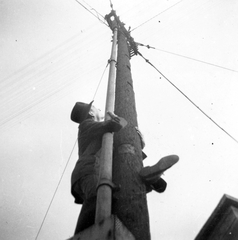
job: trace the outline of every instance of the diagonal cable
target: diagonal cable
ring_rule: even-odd
[[[162,76],[177,90],[193,105],[204,115],[211,121],[220,129],[232,139],[237,143],[238,143],[238,140],[236,139],[223,128],[208,115],[196,104],[184,93],[173,83],[156,67],[147,59],[139,52],[137,53],[150,65]]]
[[[93,97],[93,101],[95,98],[101,83],[106,70],[109,64],[109,62],[108,62],[103,72],[98,84]]]
[[[201,60],[187,56],[180,54],[165,50],[150,46],[151,45],[146,45],[139,43],[135,43],[138,44],[140,46],[147,47],[148,49],[152,49],[166,53],[180,57],[181,57],[191,60],[199,62],[205,64],[216,67],[226,70],[234,72],[237,72],[238,74],[238,70],[233,69],[222,66],[212,63],[202,60]]]
[[[49,211],[55,197],[61,182],[63,177],[68,165],[70,160],[75,147],[77,142],[77,138],[74,144],[68,159],[65,167],[60,178],[56,188],[55,190],[52,198],[45,214],[42,222],[36,236],[35,240],[37,240],[41,230],[44,224],[44,223]]]
[[[78,0],[74,0],[79,4],[86,10],[96,18],[102,23],[106,25],[107,27],[108,25],[98,17],[98,15],[96,15],[91,11],[84,5],[79,1]],[[103,20],[104,18],[99,12],[94,9],[96,8],[92,8],[90,5],[90,8],[96,12],[98,14],[103,17]],[[84,3],[86,3],[85,0]],[[88,3],[87,5],[89,6]]]
[[[141,24],[131,30],[131,32],[135,30],[143,25],[147,23],[158,16],[165,12],[174,7],[183,1],[183,0],[180,1],[174,4],[168,8],[157,14]]]

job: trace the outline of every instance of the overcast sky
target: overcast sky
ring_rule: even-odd
[[[180,158],[179,163],[165,173],[164,178],[169,186],[164,194],[152,193],[148,195],[148,201],[152,239],[169,240],[193,240],[225,193],[238,199],[238,179],[237,168],[238,145],[234,138],[238,140],[238,99],[237,95],[238,81],[238,2],[234,0],[228,1],[216,0],[184,0],[138,1],[112,0],[113,6],[124,23],[134,29],[131,33],[136,42],[155,47],[155,49],[140,48],[141,53],[164,74],[165,78],[138,56],[133,57],[131,62],[139,125],[146,142],[145,152],[148,156],[143,165],[151,165],[164,156],[176,153]],[[77,145],[74,147],[77,136],[77,124],[70,121],[70,112],[76,101],[91,102],[110,55],[112,32],[104,23],[101,16],[110,13],[110,1],[95,0],[79,1],[91,11],[91,14],[77,2],[73,0],[0,0],[0,95],[1,101],[0,112],[0,174],[1,178],[0,195],[0,239],[33,240],[65,239],[72,236],[80,209],[70,194],[70,176],[77,159]],[[108,73],[107,69],[95,97],[95,105],[104,110],[105,96]],[[171,85],[167,80],[171,81],[178,89]],[[206,117],[199,109],[205,112]]]

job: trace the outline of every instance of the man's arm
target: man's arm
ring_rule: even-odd
[[[118,132],[123,126],[120,122],[120,121],[113,119],[102,122],[97,122],[91,119],[88,119],[81,123],[79,127],[80,133],[82,135],[86,134],[87,135],[91,137],[98,136],[102,135],[107,132]]]

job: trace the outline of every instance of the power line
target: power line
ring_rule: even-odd
[[[97,15],[100,15],[104,20],[104,16],[97,11],[96,9],[91,6],[86,2],[83,0],[82,0],[84,3],[88,5],[89,8],[90,6],[91,10],[95,11]],[[101,21],[100,18],[99,20]]]
[[[104,17],[94,8],[93,8],[84,1],[83,2],[87,4],[91,9],[95,11],[97,15],[96,15],[85,6],[80,2],[78,0],[74,0],[78,3],[91,14],[99,20],[99,21],[107,26],[108,26],[105,22],[100,19],[98,15],[100,15],[104,20]]]
[[[36,99],[33,99],[30,104],[19,110],[18,110],[12,114],[6,119],[4,120],[0,120],[0,127],[4,126],[6,124],[13,119],[16,119],[18,116],[28,112],[30,110],[34,108],[34,106],[38,105],[56,94],[60,92],[73,83],[74,83],[75,79],[79,78],[78,77],[77,73],[71,80],[63,84],[52,91],[51,91],[47,93],[43,95],[45,96],[41,96]],[[43,109],[46,104],[45,104],[42,107]],[[104,75],[106,68],[105,69],[103,75]],[[102,75],[101,79],[104,77]],[[95,93],[94,97],[96,95],[96,91]],[[99,83],[100,85],[101,81],[100,79],[100,83]],[[97,91],[99,87],[100,86],[98,86]],[[32,115],[34,114],[30,114],[30,116]],[[36,111],[39,112],[39,111],[40,110]]]
[[[79,56],[79,52],[82,59],[82,51],[78,51],[80,46],[82,49],[82,42],[87,42],[80,40],[81,44],[79,46],[79,42],[77,38],[79,33],[66,41],[62,44],[38,58],[18,71],[12,75],[2,80],[0,84],[0,94],[8,96],[13,95],[15,88],[16,92],[20,92],[24,88],[29,89],[29,84],[33,86],[39,77],[47,76],[47,72],[52,72],[55,67],[59,68],[58,64],[64,65],[66,61],[66,57],[72,59],[71,55]],[[84,50],[83,52],[86,57],[87,54],[85,48],[83,48]],[[52,81],[47,81],[50,82]]]
[[[52,198],[45,214],[42,222],[36,236],[35,240],[37,240],[37,239],[42,228],[44,223],[49,211],[54,199],[57,192],[60,184],[61,182],[67,167],[70,160],[76,144],[77,142],[77,138],[74,144],[68,159],[64,169],[57,185],[57,186],[55,190]]]
[[[196,104],[184,93],[173,83],[156,67],[147,59],[139,52],[137,53],[150,65],[162,76],[177,90],[193,105],[204,115],[211,121],[226,134],[237,143],[238,143],[238,140],[236,139],[223,128],[209,116]]]
[[[17,74],[20,74],[26,70],[34,64],[38,64],[41,60],[44,60],[45,62],[45,58],[47,58],[51,55],[57,54],[56,52],[60,50],[62,51],[62,48],[70,43],[80,36],[82,33],[83,32],[78,32],[78,33],[68,39],[59,45],[55,47],[49,51],[45,53],[33,61],[21,68],[16,71],[10,75],[1,80],[1,85],[2,83],[2,82],[7,81],[12,77]]]
[[[109,62],[108,62],[103,72],[98,84],[96,90],[94,94],[93,99],[94,100],[98,90],[101,83],[106,70],[109,64]]]
[[[152,49],[156,50],[170,54],[180,57],[181,57],[191,60],[199,62],[205,64],[220,68],[226,70],[234,72],[237,72],[238,74],[238,70],[236,70],[222,66],[212,63],[202,60],[201,60],[187,56],[180,54],[165,50],[154,47],[147,45],[142,44],[140,43],[136,43],[140,46],[143,46],[149,48],[147,49]]]
[[[151,18],[147,20],[141,24],[131,30],[131,32],[137,29],[143,25],[147,23],[158,16],[174,7],[183,1],[183,0],[180,1],[174,4],[168,8],[157,14]]]
[[[1,108],[3,112],[0,122],[0,127],[1,127],[10,121],[23,113],[25,114],[36,105],[37,105],[64,89],[73,83],[74,83],[77,76],[72,70],[78,63],[78,59],[84,59],[86,49],[84,47],[83,56],[77,45],[75,51],[75,41],[77,41],[78,34],[72,38],[71,38],[53,50],[50,51],[20,70],[16,75],[16,73],[10,77],[6,78],[3,86],[0,91],[3,96],[4,105]],[[57,78],[57,84],[51,80]],[[70,60],[65,61],[66,55]],[[11,108],[7,108],[6,105],[11,105]],[[73,53],[77,53],[76,56],[72,56]],[[89,71],[85,70],[85,74]],[[39,90],[44,89],[44,92]],[[66,75],[67,68],[68,70]],[[67,82],[64,80],[67,79]],[[36,91],[32,90],[36,89]]]

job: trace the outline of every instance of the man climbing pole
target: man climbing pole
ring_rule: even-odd
[[[78,220],[75,232],[75,235],[94,224],[96,204],[96,195],[99,178],[99,169],[100,153],[103,134],[109,132],[117,132],[121,129],[126,126],[127,123],[125,119],[117,116],[111,112],[108,113],[112,120],[102,121],[103,117],[100,111],[92,105],[92,102],[89,104],[77,102],[74,107],[71,113],[71,120],[79,124],[78,139],[78,152],[79,158],[72,173],[71,182],[71,192],[75,199],[75,203],[79,204],[83,204]],[[161,177],[162,173],[172,166],[178,161],[178,157],[175,154],[161,159],[158,163],[153,166],[143,168],[139,173],[146,186],[147,193],[153,190],[159,192],[163,192],[166,188],[166,182]],[[138,129],[137,130],[143,147],[143,139]]]
[[[113,114],[109,112],[111,120],[100,122],[103,118],[101,112],[93,106],[92,107],[92,102],[88,104],[80,102],[77,102],[74,107],[71,114],[71,120],[75,122],[80,124],[78,134],[78,143],[79,151],[78,149],[79,158],[73,171],[71,181],[71,192],[75,199],[75,203],[83,204],[76,228],[75,233],[79,232],[94,224],[95,215],[96,195],[96,191],[99,178],[99,166],[100,152],[102,140],[104,133],[109,132],[117,132],[123,127],[122,123],[122,119]]]

